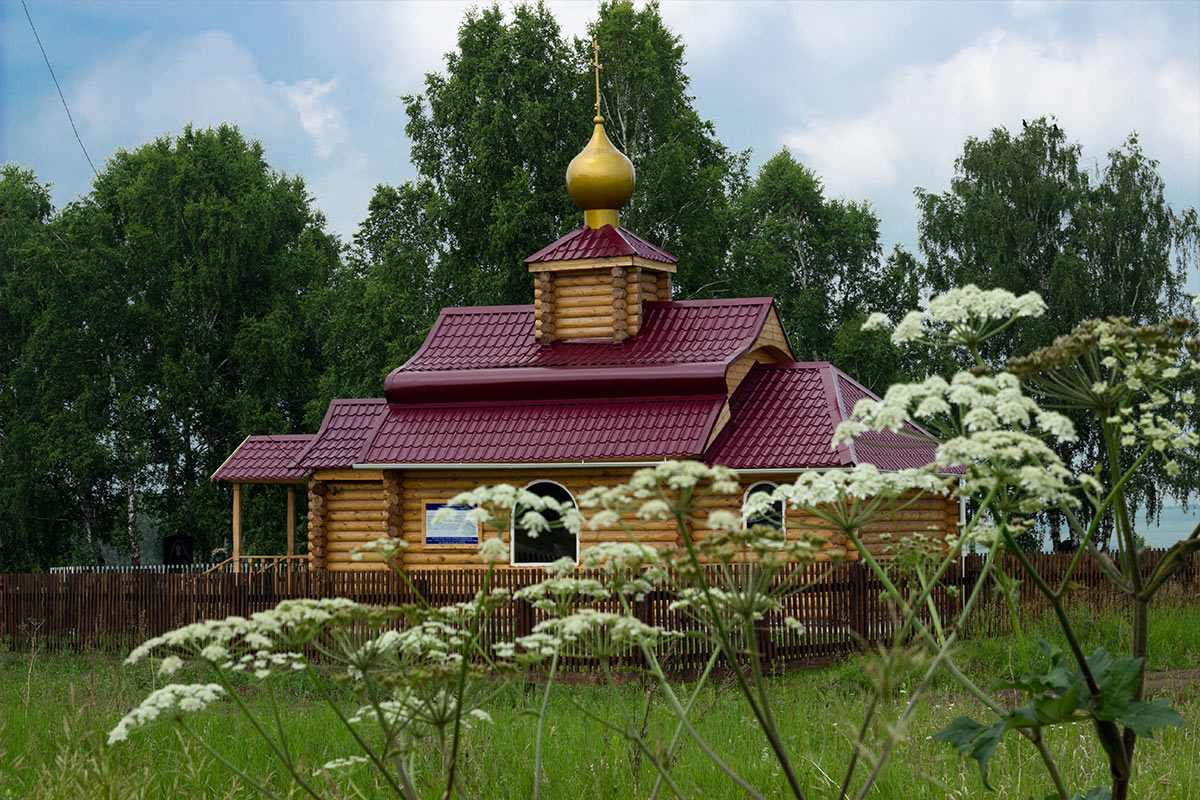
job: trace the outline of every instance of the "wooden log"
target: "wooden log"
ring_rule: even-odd
[[[660,272],[657,276],[657,299],[660,301],[667,301],[671,300],[672,294],[672,279],[670,274],[666,272]]]
[[[328,518],[332,521],[347,521],[351,520],[366,521],[384,521],[386,516],[386,512],[382,510],[365,510],[361,511],[353,510],[335,510],[331,509],[328,513]]]
[[[604,305],[611,300],[611,292],[597,292],[593,295],[564,297],[560,299],[554,306],[560,315],[565,309],[584,308],[593,307],[597,305]]]
[[[573,326],[561,328],[556,335],[561,339],[606,339],[610,337],[612,329],[610,325],[591,325],[589,326]]]
[[[582,286],[555,287],[554,300],[555,305],[562,303],[566,298],[581,298],[592,297],[601,298],[610,296],[611,287],[607,280]]]
[[[323,469],[314,471],[314,479],[321,481],[382,481],[382,470],[376,469],[351,469]]]
[[[365,482],[357,483],[339,482],[332,484],[331,490],[323,499],[327,502],[338,502],[350,500],[365,500],[380,499],[385,495],[382,485],[374,482]]]
[[[554,281],[556,290],[594,286],[598,283],[602,283],[607,286],[610,280],[610,271],[606,269],[594,269],[568,274],[557,274]]]
[[[388,506],[388,501],[375,495],[368,499],[344,499],[340,496],[335,500],[327,501],[327,507],[330,512],[361,511],[385,511]]]
[[[386,529],[384,525],[380,524],[374,527],[368,527],[361,523],[328,523],[325,528],[326,538],[361,537],[378,537],[386,535]]]
[[[336,553],[348,553],[386,537],[374,537],[367,539],[343,540],[332,540],[325,546],[327,553],[331,554]]]
[[[232,546],[233,568],[234,572],[240,572],[241,568],[240,558],[241,554],[242,516],[241,484],[236,482],[233,484],[232,515]]]
[[[366,542],[375,541],[386,537],[386,533],[381,530],[379,531],[341,531],[331,532],[326,538],[327,543],[331,544],[334,542]]]
[[[291,556],[295,555],[296,522],[296,493],[294,484],[289,484],[287,488],[287,555]],[[293,568],[292,562],[288,561],[288,570],[290,575]]]
[[[409,565],[440,564],[478,564],[482,562],[477,552],[465,553],[459,552],[426,550],[418,552],[404,552],[404,564]]]
[[[557,325],[561,330],[572,326],[585,325],[596,325],[607,324],[611,322],[611,308],[608,300],[592,306],[558,310],[557,315]]]
[[[326,570],[330,572],[385,572],[392,571],[390,567],[383,563],[379,562],[349,561],[331,561],[327,565]]]

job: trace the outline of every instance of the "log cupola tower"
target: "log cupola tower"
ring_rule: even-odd
[[[596,76],[596,99],[593,135],[583,150],[571,161],[566,174],[567,191],[573,202],[584,212],[584,225],[526,259],[529,271],[534,275],[536,335],[543,345],[570,340],[605,340],[618,343],[637,335],[641,327],[645,302],[671,300],[671,277],[678,259],[619,226],[619,211],[631,199],[635,185],[634,164],[610,142],[606,134],[600,110],[598,44],[593,41],[593,65]]]

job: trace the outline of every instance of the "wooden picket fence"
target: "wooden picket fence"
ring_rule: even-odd
[[[139,571],[53,574],[0,573],[0,640],[10,648],[23,649],[35,644],[44,649],[125,652],[146,639],[191,622],[265,610],[288,598],[346,597],[361,603],[395,605],[417,601],[412,586],[434,607],[469,600],[482,588],[482,570],[408,572],[408,581],[390,572],[215,574],[158,574]],[[802,666],[892,639],[895,614],[883,597],[883,585],[862,563],[836,565],[796,565],[802,589],[783,598],[783,607],[762,619],[754,631],[755,643],[765,666],[774,672]],[[701,626],[683,610],[671,608],[672,594],[656,590],[634,603],[633,612],[644,622],[684,634],[668,640],[659,657],[666,669],[682,675],[702,669],[712,653],[712,643],[700,633]],[[953,614],[978,579],[983,556],[971,555],[934,591],[933,602],[943,616]],[[512,600],[490,619],[486,633],[489,641],[507,641],[530,632],[543,614],[523,601]],[[542,569],[520,568],[497,571],[493,583],[514,590],[545,579]],[[1087,557],[1074,577],[1082,592],[1106,593],[1107,582]],[[1054,584],[1069,565],[1069,553],[1033,556],[1040,572]],[[572,655],[564,660],[563,669],[584,673],[598,668],[596,661]],[[641,653],[631,650],[613,659],[617,668],[642,667]],[[1193,590],[1197,585],[1194,559],[1174,579]],[[1026,580],[1020,588],[1022,602],[1037,603],[1032,583]],[[1165,551],[1146,552],[1143,569],[1157,563]],[[984,604],[998,602],[998,592],[986,586]],[[802,622],[803,633],[784,624],[787,616]],[[618,611],[614,600],[600,609]]]

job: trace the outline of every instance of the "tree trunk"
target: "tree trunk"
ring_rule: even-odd
[[[140,537],[136,527],[135,494],[135,485],[131,478],[126,485],[127,536],[129,544],[131,561],[133,566],[141,566]]]

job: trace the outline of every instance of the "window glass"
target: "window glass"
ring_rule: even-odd
[[[532,533],[521,524],[521,519],[528,509],[519,504],[514,508],[512,564],[548,564],[565,556],[577,561],[577,536],[560,525],[560,514],[547,510],[540,512],[551,524],[551,530]],[[541,497],[551,497],[563,505],[576,506],[574,499],[566,488],[552,481],[539,481],[527,486],[526,490]]]
[[[748,529],[758,526],[766,526],[782,531],[784,527],[784,509],[782,500],[776,500],[766,512],[746,519],[745,524]],[[757,494],[772,494],[777,486],[773,483],[764,481],[753,484],[745,493],[744,502]]]

